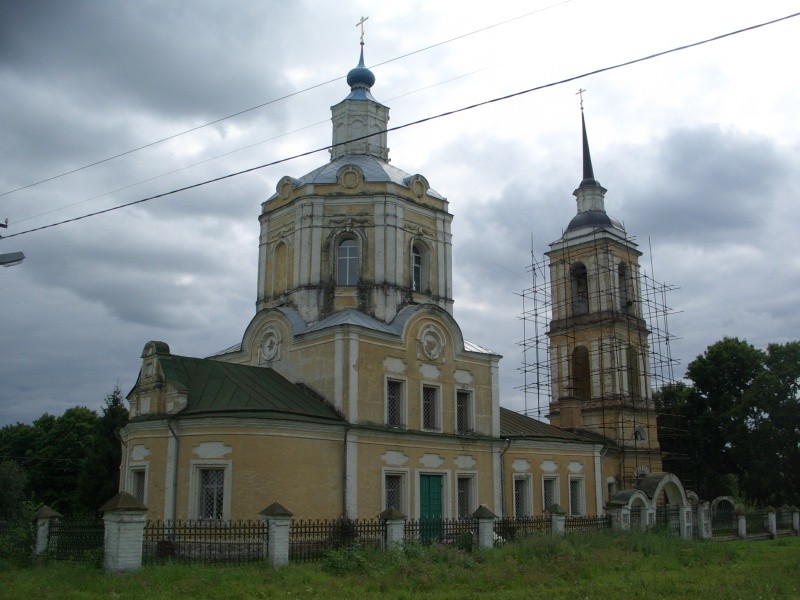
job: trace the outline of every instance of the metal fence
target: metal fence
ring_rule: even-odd
[[[567,517],[565,520],[565,531],[570,532],[593,532],[611,529],[612,525],[612,521],[610,516],[586,516],[582,517]]]
[[[228,563],[240,563],[264,560],[267,535],[265,524],[261,521],[228,521],[181,520],[173,522],[169,521],[149,521],[144,528],[143,539],[143,561],[149,563],[170,560],[185,562]]]
[[[779,531],[793,530],[793,520],[792,511],[785,507],[781,507],[783,508],[778,509],[776,516],[776,526]]]
[[[494,530],[495,535],[502,541],[511,541],[534,533],[549,532],[551,527],[551,521],[549,516],[535,516],[533,517],[516,517],[500,518],[495,521]]]
[[[104,523],[100,515],[82,515],[80,516],[64,517],[52,520],[50,528],[47,553],[49,557],[56,560],[77,561],[102,562],[102,557],[104,545]]]
[[[291,561],[302,562],[310,562],[320,560],[327,551],[355,545],[363,547],[382,548],[385,540],[385,528],[381,520],[357,520],[335,519],[333,520],[293,520],[290,525],[289,538],[289,557]]]
[[[738,534],[738,516],[732,511],[720,511],[712,514],[711,519],[712,536],[733,536]]]
[[[748,537],[750,535],[757,535],[769,533],[768,512],[763,510],[756,510],[746,514],[746,524]]]

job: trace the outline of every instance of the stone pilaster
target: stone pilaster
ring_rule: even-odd
[[[267,530],[267,550],[266,555],[271,566],[275,567],[288,565],[289,561],[289,532],[291,520],[293,513],[278,503],[279,502],[275,502],[260,513],[261,518],[266,522]]]

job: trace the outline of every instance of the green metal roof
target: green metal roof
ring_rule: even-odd
[[[524,438],[547,439],[562,441],[579,442],[585,442],[580,437],[568,431],[561,429],[508,409],[500,407],[500,421],[501,437],[508,438]]]
[[[181,418],[207,415],[222,416],[240,416],[297,420],[315,420],[343,422],[343,418],[326,402],[301,386],[292,383],[271,368],[235,364],[206,359],[170,355],[158,357],[166,382],[187,395],[187,407],[175,416]]]

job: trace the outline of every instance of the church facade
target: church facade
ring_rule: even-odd
[[[655,429],[644,443],[629,414],[633,398],[638,419],[656,419],[647,400],[646,326],[635,309],[638,252],[605,214],[600,187],[584,180],[577,192],[579,212],[561,239],[550,246],[551,269],[577,273],[575,286],[562,291],[564,309],[555,309],[550,329],[553,394],[550,425],[500,407],[499,355],[465,339],[453,315],[451,214],[447,202],[421,174],[409,174],[390,164],[386,130],[390,111],[371,95],[375,77],[364,65],[363,46],[359,65],[348,73],[349,95],[332,108],[333,135],[330,162],[299,178],[283,177],[261,209],[256,312],[238,344],[205,359],[173,355],[165,342],[147,342],[138,379],[128,396],[131,419],[122,430],[121,486],[147,504],[149,517],[163,519],[248,519],[276,500],[301,518],[370,518],[393,506],[411,518],[464,517],[483,504],[500,516],[538,515],[557,503],[574,515],[600,515],[608,498],[635,481],[646,461],[649,472],[661,470]],[[604,284],[619,290],[616,305],[593,304],[591,291]],[[602,284],[591,270],[598,260],[612,261],[617,277]],[[608,361],[607,375],[595,376],[588,364]],[[597,251],[598,236],[611,250]],[[619,352],[619,342],[637,339]]]

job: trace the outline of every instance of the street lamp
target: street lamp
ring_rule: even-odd
[[[0,263],[3,267],[7,267],[15,265],[20,263],[24,260],[25,256],[23,252],[11,252],[13,253],[0,254]],[[4,222],[0,223],[0,227],[4,228],[8,228],[8,219],[6,218]]]
[[[20,263],[24,260],[25,256],[23,252],[11,252],[13,253],[0,254],[0,264],[4,267],[9,267]]]

